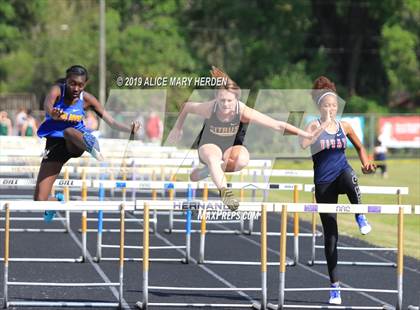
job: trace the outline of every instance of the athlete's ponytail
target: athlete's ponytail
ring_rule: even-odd
[[[223,85],[218,87],[216,91],[222,90],[226,90],[234,94],[237,99],[239,99],[241,95],[241,90],[237,83],[230,78],[225,72],[214,66],[212,66],[212,70],[210,70],[210,73],[212,77],[217,78],[222,78],[226,80],[226,81]]]

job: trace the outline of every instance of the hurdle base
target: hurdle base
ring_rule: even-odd
[[[186,258],[149,258],[149,261],[154,262],[179,262],[184,263],[185,259]],[[119,261],[119,258],[113,257],[105,257],[97,258],[99,257],[94,257],[93,260],[94,262],[98,263],[102,261]],[[124,260],[126,262],[139,262],[143,261],[143,258],[129,258],[125,257]]]
[[[30,228],[12,228],[11,227],[10,232],[19,233],[68,233],[68,230],[66,229],[54,229],[52,228],[48,229]],[[0,232],[4,232],[4,228],[2,228],[1,227]]]
[[[379,306],[353,306],[331,305],[326,306],[322,305],[298,305],[286,304],[281,308],[286,309],[284,308],[295,309],[345,309],[372,310],[376,309],[385,310],[395,310],[395,308],[387,305]],[[267,305],[267,309],[276,310],[278,309],[278,305],[276,304],[268,303]]]
[[[206,234],[232,234],[239,235],[242,233],[238,230],[206,230]],[[185,229],[164,229],[164,232],[168,234],[175,233],[186,233]],[[192,233],[201,233],[201,230],[192,229],[191,232]]]
[[[251,235],[260,236],[261,234],[261,232],[255,231],[244,230],[244,234]],[[308,237],[312,238],[314,234],[310,233],[300,233],[299,232],[298,237]],[[269,236],[273,236],[277,237],[281,236],[281,233],[275,232],[267,232],[266,235]],[[289,237],[295,237],[295,234],[293,233],[287,233],[286,235]],[[318,232],[314,235],[317,237],[322,237],[322,233],[320,232]]]
[[[61,302],[57,301],[53,302],[43,301],[11,301],[6,303],[6,309],[10,306],[31,307],[75,307],[98,308],[105,308],[103,307],[112,308],[117,308],[120,306],[119,303],[107,302],[67,302],[63,301]]]
[[[128,233],[143,233],[143,229],[126,229],[125,232]],[[103,229],[102,232],[111,233],[120,233],[120,230],[118,229]],[[98,233],[98,230],[96,229],[87,229],[86,232],[89,233]],[[149,233],[153,233],[154,235],[155,231],[153,229],[149,229]],[[78,229],[78,233],[82,233],[82,230],[80,229]]]
[[[221,304],[199,303],[148,303],[146,307],[143,307],[143,303],[139,301],[135,305],[140,309],[146,309],[150,307],[196,307],[200,308],[204,307],[217,308],[252,308],[252,304]]]
[[[369,266],[392,267],[396,268],[397,266],[397,264],[396,263],[368,262],[360,262],[344,261],[340,261],[336,264],[340,265],[357,266]],[[314,261],[308,261],[308,263],[306,263],[310,266],[319,265],[325,265],[328,263],[325,261],[316,260]]]
[[[262,262],[256,261],[255,262],[249,261],[222,261],[208,260],[204,260],[199,264],[219,265],[239,265],[260,266]],[[281,264],[278,262],[267,262],[267,266],[278,266]],[[293,261],[287,261],[285,266],[294,266],[297,264]]]
[[[23,262],[42,263],[48,262],[61,263],[83,263],[84,261],[83,257],[78,257],[80,258],[9,258],[9,261],[14,262]],[[0,261],[4,261],[4,258],[0,258]]]

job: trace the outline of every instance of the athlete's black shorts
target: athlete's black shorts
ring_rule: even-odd
[[[84,151],[82,150],[78,153],[73,153],[68,150],[66,146],[65,139],[63,138],[58,138],[48,137],[46,143],[45,150],[42,162],[58,162],[65,163],[71,158],[76,158],[82,155]]]

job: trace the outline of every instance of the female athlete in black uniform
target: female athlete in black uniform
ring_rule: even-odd
[[[241,91],[237,84],[233,81],[222,71],[214,67],[211,72],[212,77],[223,77],[227,79],[226,85],[216,90],[215,99],[207,102],[189,102],[185,103],[174,127],[168,137],[169,141],[178,141],[182,135],[182,128],[188,112],[199,115],[206,119],[202,129],[195,143],[197,147],[200,160],[205,166],[194,170],[189,178],[193,181],[197,181],[206,177],[210,174],[211,178],[219,190],[223,202],[232,210],[237,210],[239,202],[233,195],[232,191],[228,189],[224,172],[230,172],[239,171],[249,163],[249,152],[243,144],[247,123],[252,122],[280,132],[286,132],[311,139],[313,135],[282,121],[278,121],[253,109],[246,106],[243,102],[239,101]]]

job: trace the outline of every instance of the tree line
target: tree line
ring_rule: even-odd
[[[222,68],[242,87],[251,90],[251,102],[259,89],[309,89],[317,76],[324,75],[332,79],[337,85],[339,94],[347,101],[346,112],[411,112],[420,110],[420,70],[419,66],[420,0],[247,0],[242,1],[206,0],[106,0],[106,34],[107,90],[117,87],[115,80],[119,76],[207,76],[211,64]],[[91,73],[89,92],[98,93],[99,4],[97,0],[31,0],[0,0],[0,93],[21,92],[35,93],[40,101],[52,82],[63,76],[65,68],[73,64],[85,65]],[[169,110],[176,111],[182,101],[188,98],[191,89],[170,88]]]

